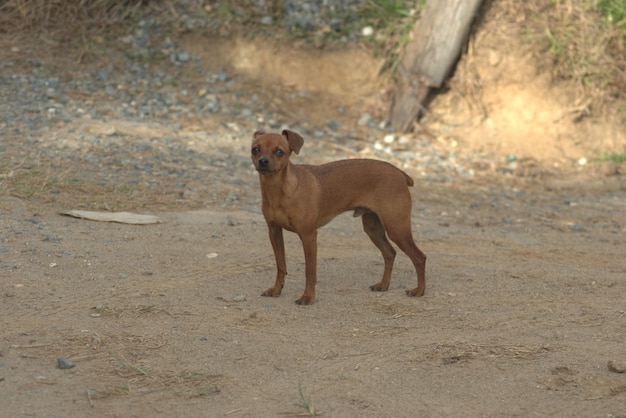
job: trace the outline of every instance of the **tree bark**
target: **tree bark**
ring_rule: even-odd
[[[401,58],[396,78],[397,84],[391,111],[391,123],[394,131],[401,132],[409,131],[422,110],[431,88],[438,88],[448,76],[456,63],[464,46],[467,41],[472,22],[483,0],[428,0],[422,12],[412,31],[413,39],[407,46]]]

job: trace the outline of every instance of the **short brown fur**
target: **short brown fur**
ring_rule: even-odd
[[[252,160],[259,173],[262,197],[262,211],[269,229],[270,240],[276,260],[277,272],[275,284],[263,292],[263,296],[280,296],[284,283],[284,278],[287,273],[282,229],[297,233],[304,247],[306,283],[304,293],[295,303],[305,305],[312,304],[315,299],[317,248],[317,229],[325,225],[342,212],[354,210],[354,216],[361,216],[364,230],[382,254],[384,261],[384,272],[382,280],[369,288],[374,291],[386,291],[390,283],[392,268],[396,253],[389,240],[393,241],[412,261],[417,273],[417,287],[405,292],[411,296],[422,296],[425,291],[425,268],[426,256],[416,245],[411,232],[411,197],[408,187],[414,185],[413,181],[406,173],[386,162],[369,159],[358,159],[342,160],[317,166],[292,164],[289,159],[292,152],[298,154],[305,140],[298,134],[287,129],[280,134],[265,133],[261,129],[253,134],[252,149]]]

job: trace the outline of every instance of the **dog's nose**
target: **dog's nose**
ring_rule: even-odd
[[[266,168],[268,167],[270,162],[268,158],[267,157],[263,157],[258,160],[259,167]]]

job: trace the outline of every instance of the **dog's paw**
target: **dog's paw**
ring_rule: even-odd
[[[280,296],[281,292],[282,289],[274,287],[271,287],[263,292],[262,295],[262,296],[271,297],[276,297]]]
[[[388,289],[388,285],[386,286],[383,285],[382,282],[379,282],[369,287],[371,291],[380,292],[387,291]]]
[[[314,303],[314,296],[302,295],[295,303],[299,305],[310,305]]]
[[[424,295],[425,291],[425,290],[423,287],[422,289],[418,288],[413,288],[415,289],[406,290],[406,294],[411,297],[420,297]]]

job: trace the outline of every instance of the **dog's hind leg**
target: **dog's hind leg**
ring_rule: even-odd
[[[423,296],[426,287],[425,282],[425,274],[426,256],[417,246],[413,238],[410,227],[410,218],[408,219],[404,228],[396,228],[390,226],[387,230],[389,237],[411,260],[416,270],[417,278],[417,287],[406,291],[407,295],[412,296]]]
[[[370,286],[371,291],[384,291],[388,290],[391,278],[391,274],[396,254],[396,252],[387,238],[385,229],[378,216],[373,212],[367,211],[362,214],[362,221],[364,230],[372,241],[381,252],[384,262],[384,271],[382,281]]]

